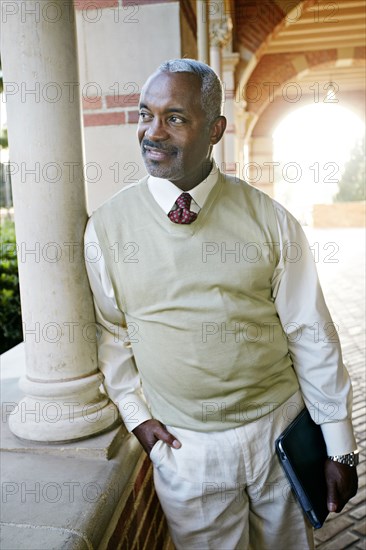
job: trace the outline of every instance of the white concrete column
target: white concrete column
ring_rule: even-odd
[[[196,0],[197,16],[197,34],[198,56],[198,60],[206,64],[210,64],[209,37],[209,6],[207,0]]]
[[[273,196],[276,164],[273,161],[273,138],[266,136],[260,136],[256,137],[252,137],[249,142],[249,161],[246,167],[247,181],[253,185],[259,188],[271,196]]]
[[[26,377],[20,385],[26,395],[10,417],[10,429],[19,437],[36,441],[69,441],[90,436],[108,428],[117,418],[116,408],[99,389],[103,377],[97,368],[96,329],[93,308],[83,257],[83,234],[87,218],[83,170],[83,158],[75,28],[72,10],[68,10],[63,0],[52,1],[46,15],[41,1],[29,0],[8,16],[3,26],[2,58],[8,115],[9,141],[12,161],[17,168],[12,177],[23,323],[26,357]],[[97,255],[98,251],[92,250],[89,255]]]
[[[235,92],[235,69],[240,57],[238,53],[224,54],[223,59],[223,80],[225,83],[225,91],[224,114],[227,119],[227,127],[224,136],[225,166],[225,172],[232,175],[239,175],[239,158],[236,152],[236,132],[237,132],[235,116],[236,106],[237,102],[241,102],[240,98]]]
[[[222,51],[221,47],[219,43],[212,43],[211,41],[210,50],[210,54],[211,66],[214,71],[218,74],[218,75],[222,80]]]
[[[227,43],[230,38],[232,27],[231,19],[223,16],[220,20],[216,17],[210,21],[210,63],[212,68],[220,78],[223,81],[223,73],[222,48]],[[213,155],[220,169],[225,170],[225,158],[224,139],[221,140],[213,149]],[[223,4],[220,13],[224,14]],[[224,86],[226,90],[226,84],[224,81]]]
[[[236,133],[235,131],[235,158],[239,165],[239,176],[242,177],[242,173],[245,160],[245,127],[246,111],[245,113],[246,102],[242,99],[239,101],[235,101],[234,116]]]
[[[210,40],[210,62],[212,68],[218,76],[222,79],[222,52],[220,44],[217,41],[213,41],[213,37]],[[224,139],[222,138],[220,142],[213,147],[213,155],[218,166],[222,170],[224,170],[224,160],[225,156],[224,149]]]

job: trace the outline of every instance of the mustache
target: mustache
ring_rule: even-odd
[[[150,140],[146,139],[143,139],[140,146],[145,147],[145,146],[149,147],[169,153],[173,154],[178,152],[178,148],[174,147],[170,147],[158,142],[154,142]]]

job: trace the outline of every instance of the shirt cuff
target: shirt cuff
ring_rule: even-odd
[[[123,421],[128,431],[131,432],[138,426],[144,422],[153,418],[146,403],[144,399],[141,395],[134,393],[130,393],[123,398],[118,400],[116,403],[118,407]]]
[[[337,422],[332,422],[324,423],[320,425],[326,445],[328,456],[342,455],[347,454],[357,449],[357,446],[354,435],[351,421],[347,419]]]

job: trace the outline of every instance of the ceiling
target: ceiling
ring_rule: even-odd
[[[301,9],[301,4],[286,16],[284,24],[278,32],[274,32],[271,41],[266,49],[267,54],[276,53],[295,52],[301,50],[309,51],[313,50],[339,48],[353,48],[357,46],[365,46],[365,0],[339,0],[332,2],[325,0],[320,0],[311,5],[306,9]],[[284,3],[279,0],[275,3],[280,6]]]
[[[363,94],[366,86],[365,68],[366,46],[365,18],[366,0],[339,0],[331,2],[327,0],[235,0],[235,7],[237,12],[235,33],[237,50],[240,54],[241,62],[238,68],[237,80],[244,89],[249,83],[280,82],[282,86],[287,82],[297,82],[309,95],[318,93],[321,98],[328,92],[329,82],[333,82],[339,96],[356,93]],[[249,103],[247,109],[254,112],[259,116],[269,106],[264,93],[261,102]],[[281,88],[276,91],[281,94]],[[313,89],[318,86],[318,90]]]
[[[332,67],[320,65],[298,75],[299,81],[304,84],[314,82],[315,74],[318,81],[326,83],[333,79],[342,91],[365,90],[365,48],[366,44],[365,15],[366,2],[362,0],[347,0],[332,2],[321,0],[306,10],[299,16],[296,12],[293,17],[294,21],[288,16],[289,21],[279,31],[275,32],[266,50],[265,54],[293,53],[299,51],[299,46],[302,51],[326,51],[337,50],[337,59],[332,63]]]

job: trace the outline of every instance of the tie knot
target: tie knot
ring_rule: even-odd
[[[185,192],[184,192],[177,198],[176,202],[179,208],[181,208],[189,210],[190,208],[192,198],[190,194]]]
[[[192,198],[190,194],[184,192],[178,197],[176,201],[177,209],[171,210],[168,215],[171,221],[178,224],[189,224],[193,222],[197,217],[197,213],[190,211],[190,207]]]

